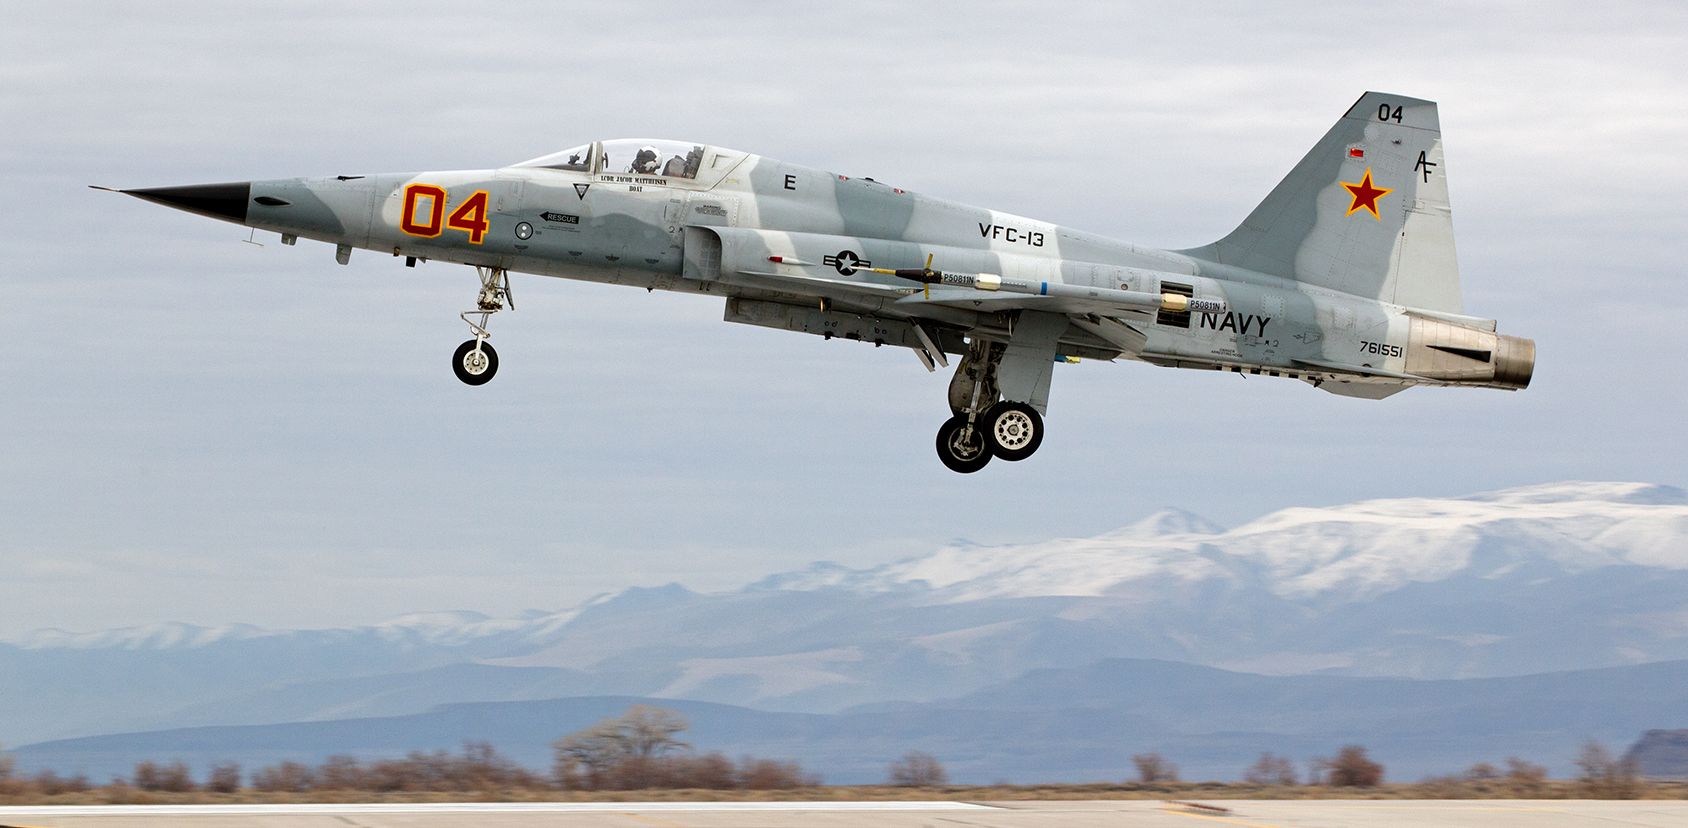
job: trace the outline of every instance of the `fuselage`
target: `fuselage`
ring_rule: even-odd
[[[1026,217],[937,199],[864,178],[850,177],[760,156],[700,145],[692,176],[637,172],[609,160],[637,141],[588,145],[574,170],[533,162],[494,169],[252,181],[244,225],[423,261],[445,261],[526,273],[806,307],[819,303],[826,313],[855,317],[871,332],[874,320],[922,319],[987,336],[1010,329],[1014,308],[985,302],[908,303],[920,287],[865,267],[917,268],[930,256],[936,267],[1050,284],[1186,296],[1208,300],[1211,311],[1161,312],[1124,331],[1074,324],[1061,338],[1067,357],[1139,359],[1167,366],[1228,370],[1337,383],[1355,396],[1381,396],[1410,384],[1463,384],[1517,389],[1528,382],[1528,366],[1499,357],[1438,374],[1425,358],[1411,364],[1430,328],[1452,328],[1459,337],[1483,320],[1395,305],[1171,251],[1143,247]],[[1490,350],[1505,350],[1488,322],[1488,332],[1474,331]],[[939,337],[943,349],[959,353],[961,337]]]

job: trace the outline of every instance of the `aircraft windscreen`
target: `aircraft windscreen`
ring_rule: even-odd
[[[604,173],[622,173],[692,179],[697,176],[706,147],[686,142],[638,139],[621,139],[603,142],[604,159],[601,168]]]
[[[515,166],[539,167],[562,170],[589,172],[591,168],[591,144],[581,146],[522,162]]]

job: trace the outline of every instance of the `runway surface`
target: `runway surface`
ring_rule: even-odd
[[[0,807],[0,826],[15,828],[161,828],[168,825],[195,828],[452,828],[469,825],[502,828],[817,828],[864,825],[892,828],[1099,828],[1103,826],[1174,826],[1226,825],[1286,828],[1348,826],[1515,828],[1558,828],[1562,826],[1688,826],[1688,801],[1270,800],[1206,801],[1197,806],[1145,800],[1098,801],[918,802],[481,803],[427,804]]]

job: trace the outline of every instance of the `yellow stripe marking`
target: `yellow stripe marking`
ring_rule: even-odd
[[[624,812],[623,815],[633,820],[660,828],[686,828],[685,824],[670,821],[633,812]]]
[[[1198,813],[1173,807],[1162,807],[1162,811],[1166,813],[1200,819],[1210,820],[1256,828],[1281,828],[1281,826],[1269,823],[1253,822],[1236,818]]]

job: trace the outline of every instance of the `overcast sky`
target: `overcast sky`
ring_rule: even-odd
[[[597,592],[671,581],[716,590],[822,558],[863,565],[925,552],[956,538],[993,543],[1103,532],[1171,504],[1232,525],[1277,508],[1376,497],[1446,495],[1567,478],[1684,483],[1684,230],[1688,228],[1688,15],[1678,3],[935,4],[637,3],[442,4],[437,12],[409,3],[3,3],[0,12],[0,315],[10,346],[0,372],[0,638],[43,626],[81,630],[167,620],[321,626],[368,622],[413,610],[561,608]],[[500,377],[481,389],[460,385],[447,365],[475,286],[472,270],[436,262],[416,269],[364,250],[343,268],[323,243],[253,246],[232,226],[86,188],[495,166],[604,137],[667,136],[715,143],[1161,247],[1191,247],[1226,234],[1365,89],[1439,101],[1467,309],[1539,342],[1539,367],[1528,391],[1415,390],[1382,402],[1341,399],[1298,383],[1102,362],[1057,368],[1047,440],[1035,459],[955,476],[933,454],[948,375],[926,373],[911,353],[721,323],[720,300],[517,276],[518,311],[495,320]]]

